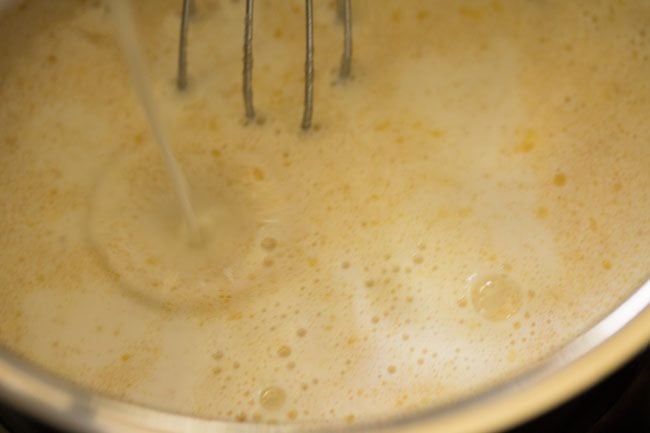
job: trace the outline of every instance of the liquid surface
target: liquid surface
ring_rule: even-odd
[[[179,95],[174,84],[180,5],[177,1],[137,1],[136,17],[150,67],[149,76],[203,226],[214,239],[198,250],[187,247],[182,219],[160,157],[133,92],[104,2],[34,0],[22,4],[0,17],[0,300],[0,345],[83,386],[120,399],[201,417],[260,422],[353,422],[402,413],[460,398],[505,378],[548,355],[594,323],[634,290],[650,272],[650,124],[650,6],[647,2],[549,1],[387,2],[354,1],[353,81],[336,82],[343,40],[333,2],[315,2],[316,69],[314,131],[301,132],[304,48],[303,1],[267,1],[256,4],[254,93],[261,124],[245,125],[241,92],[243,2],[200,1],[189,32],[189,91]]]

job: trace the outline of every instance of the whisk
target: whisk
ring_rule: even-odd
[[[246,0],[245,11],[243,58],[243,95],[246,119],[250,121],[254,120],[256,116],[253,100],[253,28],[254,0]],[[313,12],[313,0],[305,0],[306,36],[306,47],[305,66],[303,116],[301,124],[303,130],[307,130],[311,127],[313,111],[314,55]],[[196,11],[195,0],[182,0],[181,20],[179,42],[178,59],[177,86],[179,90],[184,90],[187,86],[187,39],[190,17]],[[338,15],[343,23],[344,36],[343,41],[343,52],[339,72],[340,79],[344,80],[350,77],[351,67],[352,45],[351,10],[351,0],[338,0],[337,7]]]

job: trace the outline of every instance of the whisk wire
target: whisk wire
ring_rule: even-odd
[[[183,0],[182,3],[180,32],[179,40],[178,59],[177,84],[178,90],[184,90],[187,86],[187,38],[189,23],[189,16],[193,7],[193,0]]]
[[[313,92],[314,70],[314,49],[313,26],[313,0],[306,0],[305,12],[306,18],[306,48],[305,71],[305,83],[304,106],[302,125],[303,130],[308,130],[311,126],[313,110]]]
[[[246,119],[251,120],[255,118],[255,112],[253,102],[252,77],[253,67],[253,20],[254,0],[246,0],[245,26],[244,45],[244,58],[243,81],[243,92],[245,108]]]
[[[305,70],[303,115],[301,126],[303,130],[309,130],[312,124],[314,97],[314,45],[313,0],[305,0],[306,51],[305,56]],[[253,99],[253,30],[254,0],[245,0],[245,10],[243,60],[243,82],[242,86],[246,118],[250,121],[256,117]],[[179,90],[184,90],[188,86],[187,59],[188,32],[190,16],[196,12],[196,0],[182,0],[181,19],[178,54],[177,77],[177,86]],[[344,36],[343,53],[339,73],[340,79],[347,79],[351,72],[352,44],[352,33],[351,0],[338,0],[337,14],[343,22]]]
[[[351,14],[351,0],[339,0],[339,10],[342,16],[344,31],[344,44],[339,76],[342,79],[346,79],[350,76],[351,68],[352,47]]]

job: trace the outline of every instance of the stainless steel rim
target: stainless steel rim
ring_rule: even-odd
[[[127,433],[252,432],[340,431],[355,432],[380,431],[443,431],[447,433],[491,431],[509,426],[531,417],[579,392],[622,363],[650,342],[650,279],[628,298],[590,329],[534,367],[504,383],[460,401],[443,406],[386,420],[352,426],[295,424],[281,425],[263,425],[243,424],[196,418],[162,411],[99,396],[60,379],[0,348],[0,396],[33,415],[69,429],[86,433],[113,432]]]

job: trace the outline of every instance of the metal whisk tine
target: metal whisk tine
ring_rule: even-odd
[[[179,41],[178,60],[177,83],[178,90],[184,90],[187,86],[187,38],[189,23],[189,17],[194,7],[194,0],[183,0],[182,3],[180,32]]]
[[[346,79],[350,76],[351,68],[352,44],[352,33],[351,29],[352,25],[351,8],[351,0],[339,0],[339,12],[343,21],[344,31],[344,46],[339,75],[341,79]]]
[[[306,18],[306,49],[305,72],[305,84],[304,107],[302,126],[303,130],[308,130],[311,126],[313,107],[313,91],[314,69],[314,54],[313,31],[313,0],[306,0],[305,12]]]
[[[306,40],[305,70],[303,115],[301,126],[303,130],[310,130],[312,123],[314,99],[313,95],[314,87],[314,45],[313,0],[305,0]],[[256,115],[253,100],[252,78],[253,72],[253,30],[254,0],[246,0],[244,41],[243,54],[243,86],[242,86],[246,117],[249,121],[255,119]],[[177,84],[178,90],[183,90],[188,86],[187,62],[187,53],[189,22],[196,9],[196,0],[182,0],[180,35],[179,39]],[[350,76],[352,51],[351,10],[351,0],[338,0],[338,13],[343,22],[344,32],[344,43],[339,75],[341,79],[346,79]]]
[[[245,107],[245,112],[247,120],[253,120],[255,117],[255,112],[253,103],[252,80],[253,58],[253,48],[252,44],[253,38],[253,18],[254,0],[246,0],[245,26],[244,45],[244,57],[243,80],[243,92]]]
[[[337,17],[339,20],[343,20],[344,19],[345,7],[345,0],[337,0],[337,4],[336,11]]]

